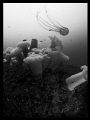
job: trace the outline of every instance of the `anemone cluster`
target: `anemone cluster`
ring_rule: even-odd
[[[62,52],[61,51],[63,47],[62,43],[55,35],[54,37],[50,36],[49,37],[51,41],[51,44],[46,48],[41,49],[41,50],[38,48],[37,41],[36,39],[32,39],[31,43],[31,45],[29,41],[24,41],[17,43],[16,47],[15,48],[11,47],[9,47],[5,50],[3,54],[4,58],[4,61],[3,62],[11,65],[12,64],[13,66],[15,62],[15,64],[19,61],[25,69],[31,69],[31,71],[35,74],[42,74],[43,70],[48,69],[46,68],[51,68],[53,70],[57,69],[57,68],[62,62],[66,62],[69,61],[69,57]]]
[[[32,39],[31,43],[28,41],[23,41],[18,43],[15,48],[11,47],[8,47],[3,53],[3,63],[5,63],[13,67],[19,63],[20,63],[25,70],[31,70],[34,75],[40,75],[42,76],[43,71],[49,69],[51,69],[53,71],[57,70],[60,66],[61,68],[62,63],[67,63],[69,61],[69,57],[62,52],[63,46],[62,41],[60,40],[55,36],[49,36],[49,37],[51,41],[50,45],[46,48],[39,49],[37,44],[38,44],[37,40],[36,39]],[[87,66],[85,65],[80,68],[83,69],[83,71],[74,75],[73,75],[66,79],[66,83],[68,87],[68,89],[72,91],[77,86],[81,84],[86,81],[87,81]]]

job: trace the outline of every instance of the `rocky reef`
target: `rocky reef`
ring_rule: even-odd
[[[22,69],[22,65],[18,65],[14,67],[9,66],[8,64],[4,64],[3,67],[3,117],[6,118],[87,118],[88,116],[88,111],[87,107],[88,105],[87,101],[88,97],[87,92],[88,86],[88,82],[86,82],[76,87],[73,91],[69,91],[69,89],[68,89],[65,81],[68,77],[81,71],[79,67],[68,64],[64,64],[55,71],[53,71],[50,69],[43,71],[42,76],[39,75],[35,76],[31,73],[33,72],[29,70]]]

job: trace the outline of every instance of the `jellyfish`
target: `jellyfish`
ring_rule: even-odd
[[[51,19],[47,13],[46,6],[45,4],[45,13],[48,19],[51,23],[49,23],[46,21],[41,17],[40,18],[39,12],[40,14],[41,10],[38,11],[36,15],[37,20],[40,25],[45,29],[50,31],[54,31],[59,33],[60,35],[65,36],[69,34],[69,29],[68,28],[63,26],[59,23],[56,21],[56,22],[58,25],[55,24]]]

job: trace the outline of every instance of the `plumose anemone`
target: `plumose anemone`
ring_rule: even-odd
[[[24,57],[27,57],[28,52],[29,52],[28,48],[30,47],[30,42],[28,41],[24,41],[20,42],[15,46],[21,48],[23,53]]]
[[[76,87],[85,82],[85,80],[86,82],[88,77],[87,73],[87,69],[88,69],[86,65],[82,66],[81,65],[81,69],[83,69],[83,71],[71,76],[66,79],[66,82],[69,90],[71,91],[75,89],[75,87]]]
[[[50,68],[50,69],[55,70],[59,67],[60,64],[64,62],[68,62],[69,61],[69,57],[65,55],[65,54],[61,52],[59,47],[55,47],[57,48],[51,48],[53,49],[49,48],[43,50],[45,51],[43,53],[41,52],[42,50],[39,51],[36,47],[36,49],[32,49],[33,52],[28,55],[29,56],[24,59],[23,68],[24,66],[27,70],[29,65],[29,67],[32,71],[34,73],[38,74],[42,74],[43,70]],[[53,51],[51,50],[54,49]],[[34,52],[35,50],[35,54]]]

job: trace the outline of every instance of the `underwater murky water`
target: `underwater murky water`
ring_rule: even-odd
[[[50,40],[48,37],[48,36],[53,35],[57,36],[63,43],[63,52],[70,57],[70,63],[78,66],[87,65],[87,3],[57,3],[47,4],[47,9],[49,16],[50,14],[51,19],[53,19],[57,21],[62,25],[68,28],[69,30],[69,34],[65,36],[60,35],[58,32],[53,31],[49,31],[42,28],[37,21],[36,16],[36,14],[39,9],[41,5],[41,3],[32,3],[34,4],[28,3],[5,3],[3,5],[3,11],[4,9],[3,16],[3,22],[4,20],[3,27],[3,37],[4,49],[5,49],[10,46],[11,46],[15,47],[17,43],[23,40],[24,39],[31,41],[32,38],[36,38],[38,41],[42,40],[45,42],[41,42],[41,48],[46,47],[50,44]],[[47,20],[49,24],[50,22],[47,18],[45,14],[44,9],[42,9],[40,15],[46,22]]]

